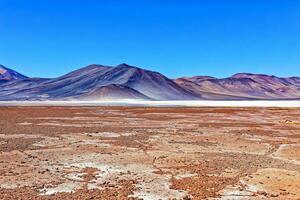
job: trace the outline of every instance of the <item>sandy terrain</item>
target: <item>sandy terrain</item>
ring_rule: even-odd
[[[80,199],[178,199],[241,200],[273,199],[277,200],[300,199],[300,108],[262,108],[182,107],[171,108],[149,107],[71,107],[48,106],[22,107],[0,107],[0,199],[36,199],[41,200]]]

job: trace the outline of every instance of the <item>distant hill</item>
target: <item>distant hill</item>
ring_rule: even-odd
[[[194,92],[206,99],[300,99],[300,77],[283,78],[261,74],[239,73],[230,77],[221,79],[213,78],[207,78],[203,79],[202,77],[179,78],[174,80],[177,84],[186,89]]]
[[[239,73],[227,78],[220,79],[208,76],[185,77],[172,80],[157,72],[147,70],[123,63],[115,67],[95,64],[87,66],[59,77],[50,79],[42,78],[29,78],[15,71],[0,65],[0,100],[101,100],[132,99],[155,100],[222,100],[281,99],[300,99],[300,77],[292,77],[284,78],[261,74]]]

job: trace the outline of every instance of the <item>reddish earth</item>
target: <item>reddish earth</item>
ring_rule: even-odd
[[[0,107],[0,199],[8,200],[13,199],[56,199],[191,199],[251,199],[276,199],[280,200],[291,199],[300,199],[300,109],[258,108],[161,108],[139,107]]]

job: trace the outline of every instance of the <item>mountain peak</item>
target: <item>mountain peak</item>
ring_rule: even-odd
[[[6,68],[5,66],[0,64],[0,74],[3,74],[10,70],[11,69]]]
[[[244,78],[259,77],[276,77],[272,75],[261,74],[247,73],[237,73],[233,75],[230,77],[235,78]]]
[[[25,76],[15,71],[5,67],[6,66],[4,66],[0,64],[0,80],[16,80],[28,78],[28,77]]]
[[[237,73],[233,75],[230,77],[235,78],[243,78],[255,75],[251,73]]]
[[[129,68],[140,69],[140,68],[130,65],[126,63],[122,63],[118,65],[117,64],[116,68]]]
[[[4,66],[0,64],[0,73],[1,75],[7,72],[7,70]]]
[[[117,66],[132,67],[133,66],[126,64],[128,63],[122,63],[118,65]]]
[[[108,66],[107,66],[99,64],[91,64],[86,66],[87,67],[110,67]]]

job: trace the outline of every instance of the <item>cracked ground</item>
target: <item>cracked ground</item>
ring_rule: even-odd
[[[300,109],[260,108],[161,108],[139,107],[48,107],[0,107],[0,199],[48,199],[147,199],[195,199],[224,200],[245,199],[249,200],[264,199],[284,200],[289,199],[300,199]]]

